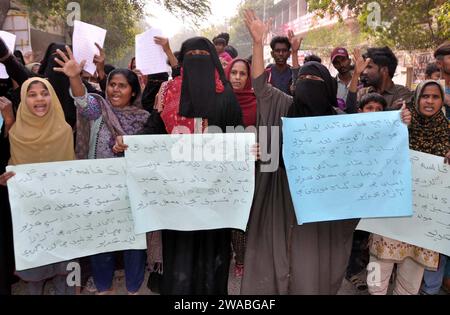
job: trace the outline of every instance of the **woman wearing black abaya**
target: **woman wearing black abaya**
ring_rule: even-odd
[[[358,220],[311,223],[298,226],[291,197],[285,168],[282,161],[277,169],[264,170],[264,163],[258,163],[257,168],[254,198],[248,227],[248,240],[244,263],[245,267],[241,290],[241,294],[336,294],[343,281],[352,243],[352,235]],[[258,126],[267,126],[269,131],[267,143],[259,143],[263,153],[266,146],[271,148],[271,141],[279,141],[280,145],[274,147],[281,152],[281,139],[271,138],[270,127],[281,125],[281,117],[303,117],[333,115],[336,104],[336,87],[327,69],[321,64],[314,62],[307,63],[301,68],[296,85],[294,98],[268,85],[264,71],[263,50],[263,40],[267,27],[249,10],[246,14],[246,24],[253,38],[252,79],[257,101]],[[277,155],[274,151],[271,156]]]
[[[12,224],[10,208],[7,188],[0,185],[0,295],[7,295],[11,294],[11,287],[14,277],[14,256]],[[3,105],[9,102],[9,107],[13,106],[13,112],[15,112],[20,102],[20,87],[23,82],[28,79],[28,73],[24,67],[8,49],[4,42],[0,37],[0,62],[3,63],[10,78],[0,80],[0,95]],[[4,173],[10,157],[9,141],[6,129],[6,122],[4,122],[0,132],[0,174]],[[18,89],[14,90],[12,79],[19,85]]]
[[[189,129],[191,133],[198,131],[203,132],[207,126],[218,126],[224,131],[227,126],[236,126],[242,124],[242,114],[237,100],[229,83],[226,78],[213,44],[205,38],[195,37],[184,42],[180,53],[181,75],[168,83],[160,92],[159,103],[156,107],[160,110],[152,114],[150,130],[157,130],[159,125],[166,129],[161,132],[171,133],[181,126]],[[182,232],[178,231],[166,230],[162,232],[163,246],[163,274],[160,290],[161,294],[203,295],[208,294],[227,294],[228,277],[231,254],[231,234],[230,229],[215,229],[217,230]]]

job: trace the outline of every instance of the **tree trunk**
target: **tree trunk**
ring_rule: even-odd
[[[0,27],[2,28],[8,12],[10,8],[10,1],[8,0],[0,0]]]

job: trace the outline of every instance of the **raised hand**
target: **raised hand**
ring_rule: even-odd
[[[12,110],[12,103],[8,98],[4,97],[0,97],[0,112],[4,113],[5,112],[11,110]]]
[[[291,30],[289,30],[288,33],[288,37],[290,44],[291,42],[291,47],[292,51],[299,51],[301,44],[303,40],[303,38],[298,36],[295,36],[294,32]]]
[[[263,44],[267,36],[269,29],[269,28],[271,21],[265,23],[256,16],[254,11],[252,10],[244,10],[244,18],[246,26],[254,42],[254,43]]]
[[[105,64],[106,55],[104,50],[99,44],[95,43],[95,44],[99,51],[99,55],[95,55],[93,61],[96,66],[97,72],[104,72],[104,68]]]
[[[170,46],[169,39],[164,37],[154,36],[154,40],[155,44],[159,45],[164,49],[162,50],[166,51],[170,50]]]
[[[65,46],[69,57],[66,56],[62,51],[58,49],[57,53],[61,59],[55,58],[55,61],[62,67],[55,67],[53,71],[63,73],[68,77],[73,78],[79,77],[86,63],[85,59],[79,64],[75,59],[71,50],[69,46]]]
[[[136,68],[132,70],[138,77],[142,77],[143,75],[141,71],[138,69]]]
[[[4,119],[6,125],[7,124],[12,124],[15,120],[14,114],[13,111],[12,103],[8,98],[4,97],[0,97],[0,111]]]
[[[401,118],[402,122],[408,126],[411,124],[412,119],[412,115],[410,111],[406,106],[406,102],[404,101],[403,100],[403,105],[401,109]]]
[[[170,64],[173,68],[177,66],[178,64],[178,59],[174,56],[170,46],[169,39],[164,37],[154,36],[154,42],[158,45],[162,46],[163,49],[168,58]]]
[[[368,58],[365,61],[364,58],[363,58],[359,48],[355,48],[353,52],[353,54],[355,65],[355,69],[354,71],[359,77],[366,68],[372,59]]]

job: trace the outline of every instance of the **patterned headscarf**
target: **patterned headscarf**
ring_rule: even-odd
[[[410,135],[410,148],[414,150],[440,156],[444,156],[450,149],[450,127],[449,122],[442,111],[440,109],[433,117],[426,117],[419,112],[419,102],[424,90],[428,85],[433,84],[437,85],[441,92],[442,101],[444,98],[445,93],[441,85],[436,81],[428,80],[421,83],[417,88],[415,94],[413,106],[410,106],[410,110],[412,114],[412,121],[409,129]]]

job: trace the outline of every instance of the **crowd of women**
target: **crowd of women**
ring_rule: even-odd
[[[268,27],[252,11],[246,11],[245,21],[253,42],[252,60],[238,56],[231,57],[223,48],[228,42],[215,39],[216,46],[206,38],[196,37],[186,40],[178,53],[173,54],[167,39],[155,37],[155,42],[163,47],[172,68],[171,80],[167,73],[143,76],[130,65],[130,69],[118,69],[105,65],[105,53],[101,47],[94,61],[97,67],[97,84],[93,85],[84,78],[83,70],[84,62],[77,62],[69,45],[51,44],[36,74],[21,64],[0,39],[0,60],[5,66],[11,79],[1,82],[0,110],[5,122],[1,132],[0,184],[5,185],[14,174],[5,171],[6,165],[47,162],[121,157],[127,148],[120,136],[142,134],[171,134],[181,127],[189,128],[190,132],[207,132],[208,126],[217,126],[225,131],[227,126],[281,126],[281,117],[305,117],[335,115],[338,111],[336,81],[325,66],[313,60],[299,67],[296,57],[302,41],[291,34],[289,38],[293,59],[292,96],[269,84],[262,50]],[[148,234],[149,253],[155,243],[163,249],[151,262],[147,263],[147,252],[142,250],[127,250],[120,253],[104,253],[82,259],[83,285],[91,275],[98,294],[114,294],[113,280],[117,259],[124,267],[128,294],[137,294],[143,283],[146,264],[154,271],[162,271],[158,289],[161,294],[227,294],[229,269],[233,251],[237,276],[242,276],[241,294],[337,294],[344,278],[351,253],[353,234],[359,220],[344,220],[297,225],[282,156],[281,160],[279,168],[273,172],[260,171],[267,161],[257,161],[254,197],[246,233],[224,229],[185,232],[168,230]],[[445,91],[437,81],[428,80],[418,87],[412,102],[402,109],[402,119],[410,127],[410,145],[412,149],[449,158],[450,148],[449,122],[441,110],[445,100]],[[371,259],[383,265],[382,282],[368,290],[374,294],[385,294],[394,262],[399,265],[394,294],[418,294],[425,270],[436,271],[441,254],[373,234]],[[14,273],[11,218],[6,187],[2,187],[0,209],[1,237],[0,270],[1,293],[9,295],[14,275],[26,281],[29,294],[42,294],[45,281],[52,280],[58,294],[71,294],[76,290],[67,287],[65,280],[67,262],[54,264]],[[361,110],[369,103],[379,110],[386,108],[382,97],[373,94],[361,101]],[[280,135],[268,133],[267,141],[261,142],[261,153],[272,147],[272,142],[281,145]],[[356,71],[362,72],[368,65],[361,56],[355,62]],[[383,255],[382,247],[389,247],[389,255]]]

